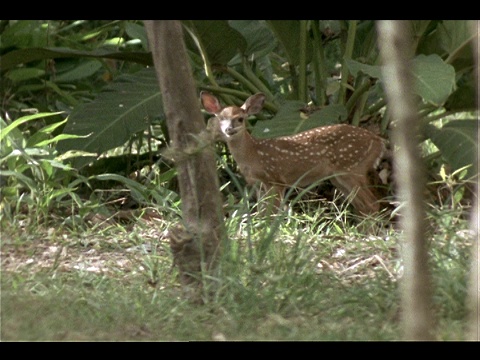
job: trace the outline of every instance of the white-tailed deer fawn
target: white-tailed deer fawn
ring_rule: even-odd
[[[265,95],[260,93],[250,96],[241,107],[233,106],[222,107],[218,99],[208,92],[201,92],[201,100],[204,108],[207,112],[216,116],[223,140],[227,143],[229,149],[241,172],[249,185],[259,181],[265,185],[268,190],[273,188],[278,193],[277,204],[283,199],[286,188],[293,186],[306,186],[325,178],[329,178],[333,185],[345,195],[356,192],[351,204],[361,213],[370,214],[379,211],[377,199],[370,189],[369,172],[374,171],[380,160],[384,151],[384,142],[380,137],[365,129],[345,124],[330,125],[316,128],[293,135],[266,139],[259,139],[252,137],[246,128],[247,117],[261,111],[265,101]]]

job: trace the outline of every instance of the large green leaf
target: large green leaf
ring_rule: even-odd
[[[270,120],[264,121],[258,121],[252,131],[252,135],[259,138],[269,138],[281,136],[290,135],[317,127],[338,123],[346,119],[347,113],[345,106],[336,104],[327,106],[320,110],[314,112],[308,116],[299,110],[305,105],[300,101],[286,101],[280,108],[275,117]]]
[[[419,55],[413,59],[413,74],[416,81],[416,91],[424,100],[437,106],[441,106],[446,101],[448,97],[455,89],[455,70],[452,65],[446,64],[436,53],[428,56],[423,55]]]
[[[440,129],[432,125],[428,125],[425,130],[427,135],[440,151],[447,162],[452,166],[452,170],[457,170],[466,166],[474,164],[478,158],[478,138],[477,138],[479,122],[476,118],[471,120],[459,120],[451,121],[445,125]],[[469,167],[467,174],[467,178],[471,178],[475,175],[473,167]]]
[[[440,47],[447,52],[450,62],[459,70],[462,68],[473,65],[474,60],[472,47],[473,43],[472,39],[475,35],[474,30],[478,31],[477,26],[474,27],[474,20],[445,20],[438,25],[437,34]]]
[[[359,72],[361,72],[373,78],[382,79],[381,66],[376,65],[372,65],[366,64],[356,61],[352,59],[346,59],[346,64],[349,69],[350,73],[354,76],[357,77]]]
[[[55,77],[55,83],[68,82],[73,82],[80,79],[86,78],[94,74],[101,69],[103,65],[100,60],[95,59],[91,60],[73,60],[75,61],[79,61],[78,65],[69,70],[62,72]]]
[[[239,52],[243,53],[248,45],[241,34],[236,30],[230,26],[227,20],[196,20],[192,21],[183,21],[183,25],[191,32],[193,36],[196,36],[201,43],[211,64],[218,64],[225,65]],[[186,36],[185,40],[187,48],[197,51],[196,46],[190,36]]]
[[[150,53],[140,52],[112,51],[111,48],[105,48],[88,51],[83,51],[66,48],[53,47],[51,48],[29,48],[11,51],[4,55],[2,55],[1,64],[1,70],[2,72],[10,69],[18,65],[40,60],[56,58],[107,58],[135,62],[143,65],[150,66],[154,64]]]
[[[254,59],[257,59],[268,54],[268,53],[272,52],[277,45],[277,42],[271,31],[266,24],[264,20],[230,20],[229,25],[243,35],[247,43],[247,46],[245,50],[244,55],[248,56],[253,55]]]
[[[30,48],[47,46],[48,42],[50,29],[42,25],[43,21],[41,20],[10,20],[8,26],[0,32],[0,49],[3,57],[4,49],[15,48]]]
[[[138,39],[141,43],[142,44],[142,48],[146,51],[148,51],[148,40],[147,36],[146,31],[143,25],[141,25],[134,23],[130,22],[126,22],[125,26],[125,30],[128,35],[133,39]]]
[[[441,106],[453,92],[455,88],[455,70],[452,65],[446,64],[437,54],[427,55],[419,55],[412,60],[412,70],[415,81],[415,93],[421,96],[427,102],[437,106]],[[381,66],[375,66],[361,63],[354,60],[347,60],[346,63],[350,71],[354,76],[358,76],[358,72],[362,72],[374,78],[377,78],[383,81],[383,76],[381,72]]]
[[[268,24],[275,34],[278,41],[282,44],[289,61],[291,65],[298,65],[300,61],[299,55],[300,53],[300,20],[267,20],[267,24]],[[306,57],[307,63],[311,61],[313,50],[311,42],[307,42],[307,52]]]
[[[461,76],[457,83],[457,88],[451,95],[448,99],[445,104],[445,109],[448,111],[456,111],[460,110],[467,111],[471,111],[476,108],[477,104],[476,105],[478,86],[478,81],[473,73],[474,69],[471,70],[471,71]]]
[[[375,22],[371,20],[367,20],[359,22],[357,27],[352,58],[357,59],[361,59],[368,63],[375,63],[378,56],[377,35],[376,33]]]
[[[61,153],[70,150],[79,150],[99,154],[105,151],[122,145],[135,133],[146,129],[150,120],[161,115],[163,106],[154,68],[148,68],[131,75],[124,75],[100,94],[91,102],[78,107],[72,112],[64,129],[64,133],[84,136],[91,135],[86,139],[76,139],[66,140],[60,143],[57,148]],[[73,164],[78,168],[93,160],[92,158],[77,158]]]

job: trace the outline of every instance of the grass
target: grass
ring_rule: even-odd
[[[136,341],[285,340],[400,340],[398,284],[403,270],[398,251],[399,234],[384,218],[356,219],[340,205],[312,203],[297,204],[302,210],[269,217],[247,211],[242,202],[231,207],[226,223],[230,240],[212,284],[214,297],[205,305],[194,305],[184,299],[172,263],[166,231],[175,218],[167,213],[139,217],[126,226],[113,223],[92,229],[74,230],[52,226],[48,228],[22,228],[22,222],[2,222],[1,337],[3,341],[71,341],[132,340]],[[465,295],[470,254],[465,209],[432,208],[428,214],[431,265],[434,288],[434,308],[437,322],[435,334],[439,340],[463,340],[466,323]]]

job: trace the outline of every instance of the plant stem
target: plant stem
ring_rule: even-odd
[[[307,74],[306,54],[307,42],[306,44],[307,38],[307,20],[300,20],[300,37],[299,42],[300,40],[299,59],[299,84],[298,91],[299,98],[302,102],[306,103],[308,102],[307,95],[307,80],[306,82]]]
[[[325,61],[324,52],[321,36],[320,32],[318,27],[319,23],[318,21],[312,21],[312,26],[314,41],[313,40],[314,48],[313,64],[313,68],[315,75],[315,87],[316,101],[316,105],[326,105],[326,99],[327,73]]]
[[[347,39],[346,44],[345,51],[342,64],[341,77],[341,83],[339,92],[338,103],[341,104],[345,104],[345,100],[348,81],[349,75],[349,71],[346,65],[346,61],[351,58],[353,51],[354,44],[357,24],[357,20],[350,20],[349,23]]]
[[[257,77],[248,64],[244,58],[243,63],[243,67],[246,78],[255,86],[262,92],[270,99],[274,100],[274,96],[265,84],[260,80],[258,76]]]

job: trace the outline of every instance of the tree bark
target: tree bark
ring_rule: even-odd
[[[467,303],[469,319],[467,339],[474,341],[480,341],[480,335],[480,263],[479,224],[480,204],[478,200],[479,181],[478,174],[480,167],[480,159],[477,154],[476,174],[477,174],[473,209],[470,220],[470,227],[472,235],[472,256]],[[473,26],[472,32],[477,35],[474,39],[474,54],[476,67],[475,74],[477,84],[479,84],[480,65],[479,61],[480,49],[480,43],[478,33],[480,26],[480,21],[476,21]],[[477,112],[480,105],[480,92],[477,85]],[[480,138],[480,126],[477,129],[477,145]]]
[[[384,79],[388,110],[393,120],[392,140],[393,144],[399,150],[394,153],[394,172],[397,182],[399,198],[402,204],[400,227],[403,233],[401,247],[404,269],[404,273],[400,283],[402,312],[402,324],[405,340],[428,340],[432,339],[431,287],[429,274],[427,249],[425,235],[425,214],[423,193],[426,183],[424,172],[424,167],[421,161],[419,145],[419,120],[412,90],[414,83],[410,68],[410,60],[412,55],[412,43],[410,38],[408,21],[381,21],[377,23],[380,51],[384,65],[382,70]]]
[[[480,205],[478,201],[478,183],[476,186],[474,205],[471,217],[472,249],[471,269],[470,270],[469,288],[467,300],[467,305],[469,317],[467,339],[473,341],[480,341],[480,287],[479,283],[480,279],[480,265],[479,260],[480,256],[479,233],[478,229],[479,227],[479,207]],[[478,135],[480,140],[480,132],[479,130]]]
[[[218,178],[216,170],[213,144],[205,141],[205,123],[201,113],[195,85],[184,43],[181,21],[168,20],[164,21],[144,21],[161,91],[170,139],[170,154],[176,165],[182,204],[183,221],[170,229],[170,242],[175,264],[179,268],[180,277],[185,289],[195,302],[201,302],[204,294],[204,273],[214,269],[219,253],[221,241],[224,237],[224,229]]]

